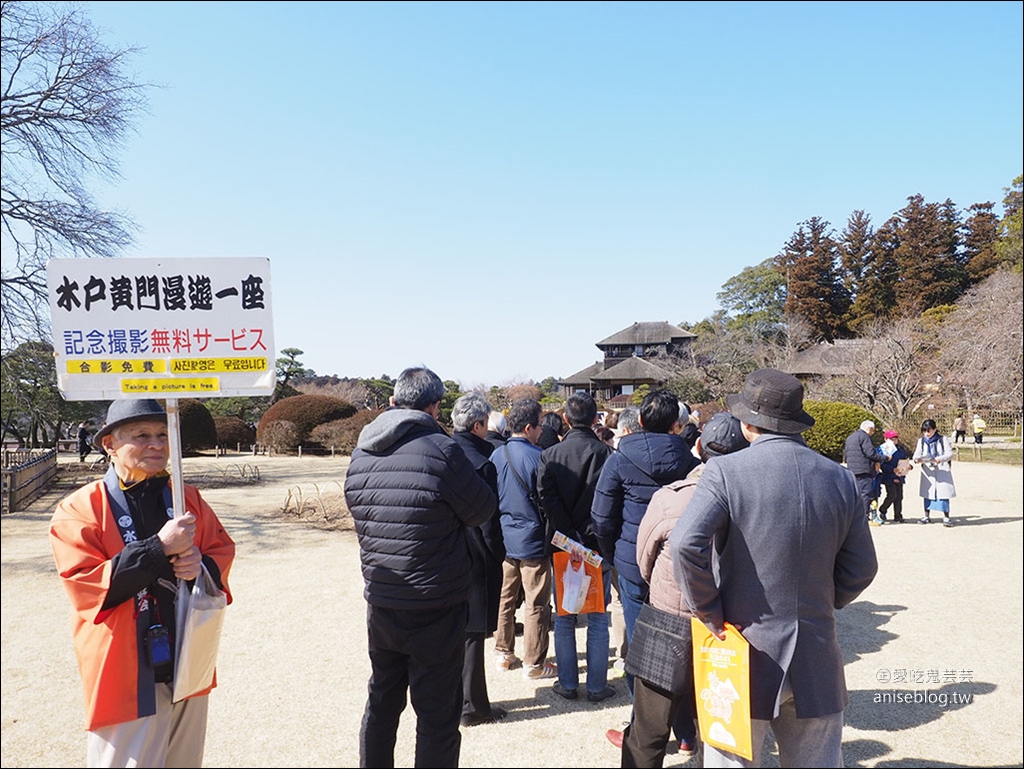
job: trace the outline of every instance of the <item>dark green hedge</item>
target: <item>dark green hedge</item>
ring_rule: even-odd
[[[805,400],[804,408],[816,421],[814,426],[802,434],[808,445],[817,452],[838,462],[842,462],[844,445],[847,438],[852,432],[858,429],[863,420],[872,420],[877,427],[873,439],[876,446],[881,443],[885,427],[875,415],[861,407],[841,402]]]
[[[197,399],[184,399],[179,402],[179,421],[182,449],[183,453],[215,448],[217,441],[217,430],[214,419],[204,404]]]

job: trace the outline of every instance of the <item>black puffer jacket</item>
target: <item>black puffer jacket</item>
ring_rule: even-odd
[[[426,412],[404,409],[389,409],[362,430],[346,476],[345,498],[354,520],[359,544],[366,600],[373,605],[410,610],[438,609],[467,601],[470,561],[465,528],[482,524],[496,512],[497,500],[493,491],[479,475],[456,442]]]

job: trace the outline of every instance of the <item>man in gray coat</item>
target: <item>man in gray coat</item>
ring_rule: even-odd
[[[725,621],[737,627],[750,644],[750,702],[754,761],[706,745],[705,766],[760,766],[765,734],[770,723],[778,743],[781,766],[842,767],[842,715],[848,701],[842,655],[836,636],[834,612],[850,603],[872,582],[877,570],[876,554],[853,473],[808,448],[799,434],[815,423],[803,409],[803,387],[795,377],[774,369],[761,369],[749,375],[742,393],[727,400],[751,448],[712,460],[706,467],[685,515],[681,517],[670,538],[674,570],[689,608],[710,630],[723,639]],[[719,581],[712,574],[712,551],[718,552]]]
[[[878,464],[887,459],[880,449],[874,446],[872,439],[876,426],[872,420],[864,420],[857,429],[847,437],[844,446],[844,457],[847,468],[854,474],[862,500],[865,514],[872,525],[882,525],[882,520],[876,511],[871,510],[871,501],[877,498],[877,489],[875,485],[875,478],[878,473]]]

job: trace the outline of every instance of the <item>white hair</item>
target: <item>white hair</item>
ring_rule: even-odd
[[[491,410],[488,420],[488,430],[504,434],[507,429],[507,419],[501,411]]]

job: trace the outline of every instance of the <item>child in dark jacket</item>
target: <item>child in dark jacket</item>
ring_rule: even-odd
[[[885,441],[879,449],[888,457],[881,465],[881,472],[879,477],[886,491],[884,500],[879,509],[879,516],[884,522],[889,508],[893,508],[893,521],[898,524],[903,522],[902,510],[905,468],[912,467],[906,462],[900,467],[900,460],[906,460],[910,457],[906,450],[898,441],[899,437],[896,431],[891,430],[885,432]]]

